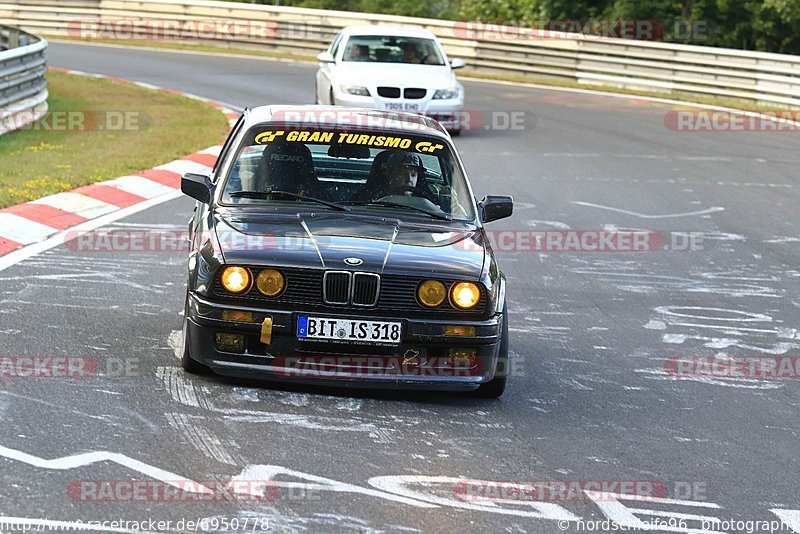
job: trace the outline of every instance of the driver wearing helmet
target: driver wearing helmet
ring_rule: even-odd
[[[390,155],[387,159],[385,170],[386,184],[386,191],[399,190],[403,194],[408,195],[412,194],[411,188],[416,188],[425,170],[421,157],[419,155],[403,151],[399,151]],[[404,188],[410,188],[403,191],[401,190]]]

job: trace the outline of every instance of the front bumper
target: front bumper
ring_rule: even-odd
[[[391,111],[400,111],[425,115],[435,119],[445,128],[449,130],[459,130],[462,126],[462,111],[464,103],[463,96],[459,98],[446,100],[435,100],[430,98],[422,99],[389,99],[378,96],[358,96],[342,92],[335,92],[336,105]],[[410,109],[406,106],[417,106]]]
[[[336,315],[298,310],[293,312],[213,303],[190,293],[187,321],[187,333],[191,357],[221,375],[239,377],[258,377],[302,384],[388,389],[428,389],[446,391],[472,391],[495,376],[503,314],[497,314],[487,320],[469,321],[400,319],[396,317],[368,316],[355,310]],[[403,322],[403,333],[400,345],[360,345],[345,343],[298,340],[295,334],[299,315],[316,315],[330,317],[362,318],[366,320]],[[243,336],[244,343],[235,350],[219,346],[216,334]],[[446,325],[471,326],[475,328],[474,337],[444,335]],[[252,313],[252,322],[239,322],[221,319],[223,310]],[[273,320],[269,344],[262,342],[262,323],[267,316]],[[450,349],[475,352],[469,358],[453,360]]]

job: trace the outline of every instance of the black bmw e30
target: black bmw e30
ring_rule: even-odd
[[[513,201],[509,196],[488,196],[477,202],[449,134],[433,119],[411,114],[322,106],[266,106],[245,110],[223,146],[211,176],[188,174],[182,178],[182,191],[197,201],[190,224],[191,246],[183,331],[182,368],[191,373],[213,372],[230,376],[260,376],[306,383],[368,387],[474,391],[478,396],[495,397],[504,393],[508,371],[508,325],[505,300],[506,279],[498,267],[483,224],[512,215]]]

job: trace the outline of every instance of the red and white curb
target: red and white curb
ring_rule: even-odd
[[[220,144],[148,170],[85,186],[70,191],[55,194],[0,210],[0,256],[34,244],[40,243],[66,229],[87,223],[92,220],[144,203],[151,205],[174,198],[179,190],[182,174],[189,172],[209,174],[222,148]],[[135,82],[115,77],[70,70],[50,68],[71,74],[108,79],[121,83],[138,85],[145,88],[161,90],[202,101],[224,112],[232,127],[240,114],[224,104],[198,96],[141,82]]]

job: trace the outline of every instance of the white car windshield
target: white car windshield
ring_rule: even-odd
[[[348,41],[344,50],[343,61],[354,62],[402,63],[441,66],[446,65],[435,41],[431,39],[408,37],[376,36],[366,36],[360,35],[351,37]]]
[[[301,207],[319,209],[326,203],[331,208],[348,209],[354,212],[378,214],[390,210],[395,217],[416,216],[451,220],[472,221],[475,216],[468,187],[458,161],[446,142],[437,137],[373,130],[319,130],[284,125],[272,127],[268,124],[254,127],[245,136],[226,180],[221,201],[225,205],[268,205],[293,209]]]

